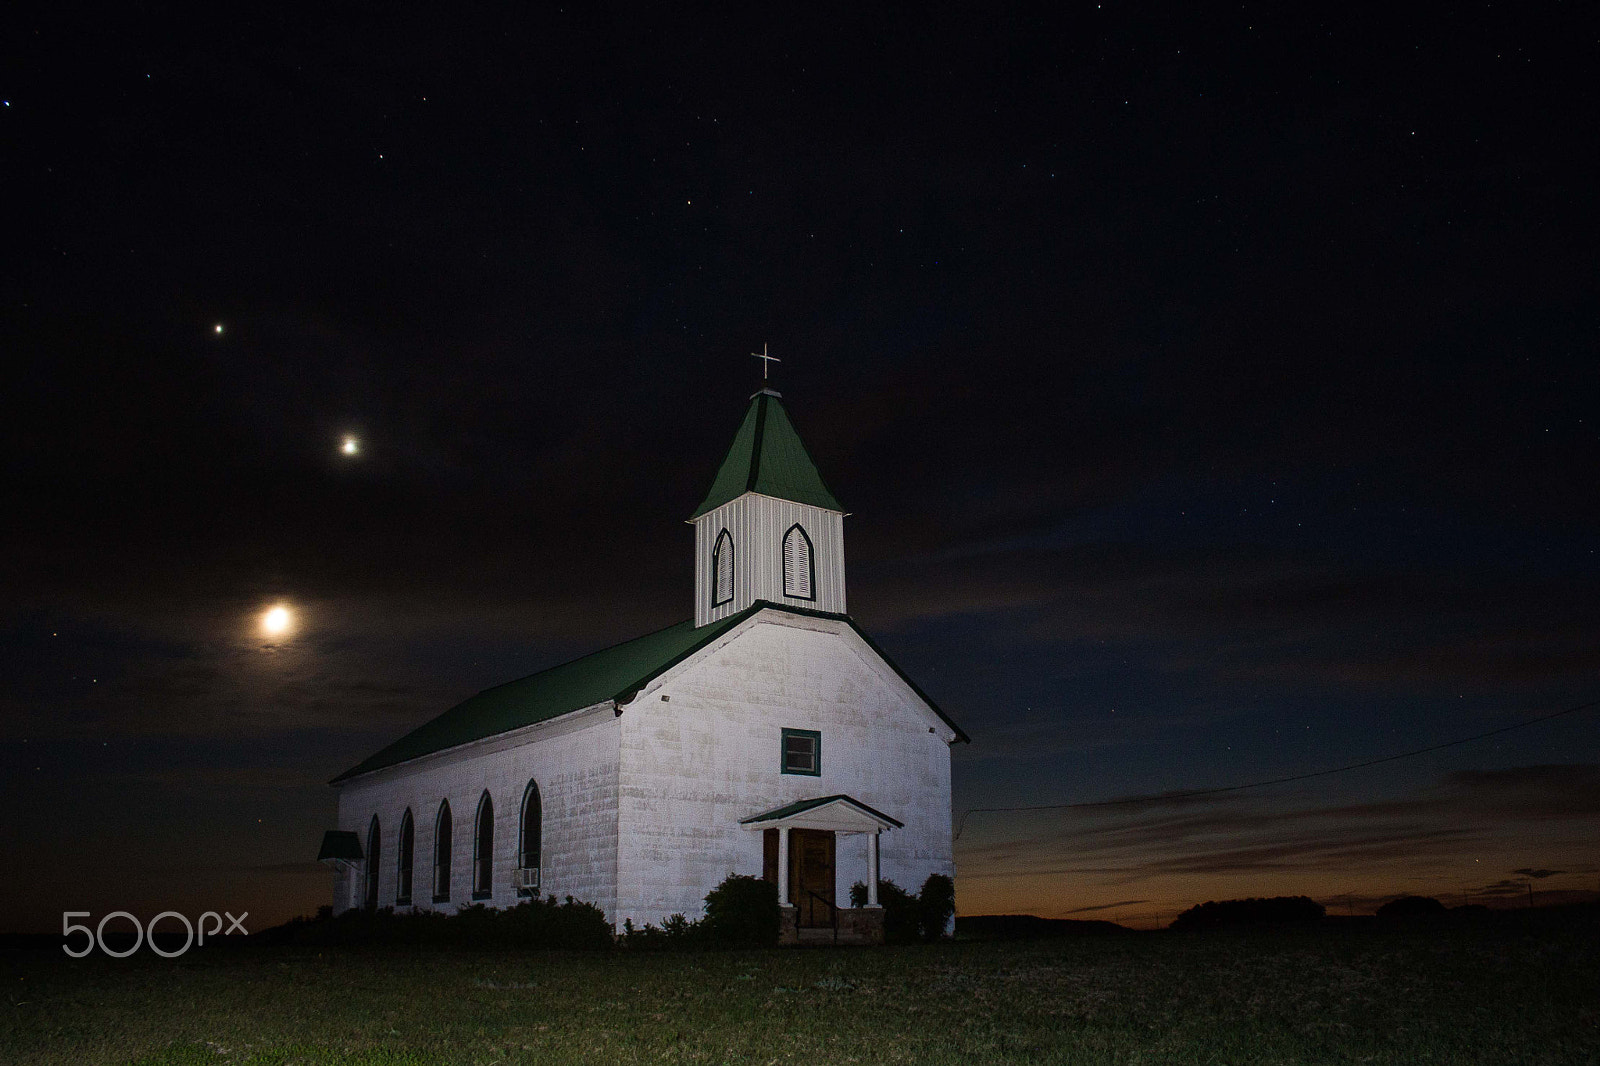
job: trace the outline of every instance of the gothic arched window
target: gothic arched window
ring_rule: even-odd
[[[448,902],[450,898],[451,864],[453,829],[451,812],[448,800],[443,800],[441,804],[436,819],[434,842],[434,873],[433,902],[437,903]]]
[[[396,906],[410,905],[412,899],[414,824],[412,814],[409,808],[404,812],[400,826],[397,850],[398,865],[397,873]]]
[[[815,575],[812,543],[802,527],[797,523],[789,528],[783,539],[783,590],[785,596],[811,600],[815,600]]]
[[[526,788],[522,806],[518,864],[521,869],[538,871],[541,863],[542,833],[542,805],[540,792],[535,780],[530,780]]]
[[[480,800],[475,821],[474,850],[473,900],[482,900],[492,898],[493,848],[493,803],[486,789]]]
[[[716,607],[729,602],[734,598],[734,550],[732,537],[724,528],[717,537],[712,555],[713,593],[711,606]]]
[[[371,819],[367,836],[366,861],[365,907],[370,910],[375,910],[378,904],[381,842],[381,836],[379,818],[375,813]]]

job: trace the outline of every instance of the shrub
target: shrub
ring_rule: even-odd
[[[613,946],[611,928],[603,911],[592,904],[576,900],[570,895],[559,905],[552,897],[528,900],[508,909],[497,912],[496,933],[504,940],[521,946],[586,950],[600,950]]]
[[[621,942],[622,946],[630,950],[652,951],[659,950],[677,950],[702,946],[707,938],[705,921],[691,921],[681,914],[674,914],[664,920],[659,928],[647,922],[642,929],[633,927],[631,919],[625,920]]]
[[[954,888],[953,881],[947,876],[940,874],[932,874],[925,880],[917,898],[918,925],[923,941],[932,942],[943,939],[955,910]]]
[[[918,897],[907,892],[891,880],[880,879],[878,883],[878,902],[884,909],[885,941],[890,944],[907,944],[916,942],[919,938],[920,912]],[[856,882],[850,889],[851,907],[864,907],[867,902],[867,887],[864,882]]]
[[[526,901],[504,911],[477,904],[463,907],[450,917],[435,911],[394,912],[391,907],[373,911],[351,909],[336,917],[320,912],[316,919],[297,919],[282,927],[289,942],[306,945],[384,944],[442,944],[487,948],[550,948],[590,950],[609,948],[613,942],[609,924],[599,907],[568,897],[560,904],[553,898]]]
[[[718,944],[744,946],[771,946],[777,943],[781,925],[777,888],[775,884],[754,876],[731,874],[705,897],[705,916],[703,923],[707,939]]]

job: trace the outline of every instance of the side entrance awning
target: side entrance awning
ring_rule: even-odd
[[[353,831],[327,830],[324,835],[318,857],[318,861],[328,861],[359,862],[364,859],[364,853],[357,833]]]
[[[838,833],[874,833],[893,828],[904,828],[903,823],[847,795],[835,795],[797,801],[741,820],[740,825],[750,830],[787,827],[832,831]]]

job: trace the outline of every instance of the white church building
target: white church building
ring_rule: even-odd
[[[808,928],[847,928],[869,940],[882,933],[875,889],[880,876],[915,891],[930,873],[952,876],[951,745],[968,737],[870,639],[847,613],[842,507],[825,485],[774,390],[756,392],[708,494],[694,513],[694,618],[474,695],[338,776],[338,829],[326,833],[321,857],[336,864],[335,911],[353,907],[452,910],[476,902],[504,908],[537,894],[576,898],[599,906],[616,928],[702,914],[705,895],[731,873],[763,876],[777,884],[789,940]],[[872,914],[847,909],[850,886],[866,883]]]

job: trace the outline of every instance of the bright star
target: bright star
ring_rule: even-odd
[[[348,456],[353,456],[359,453],[359,441],[353,436],[344,436],[341,448],[342,453]]]
[[[224,332],[224,328],[223,324],[219,323],[214,326],[214,334],[220,335]]]

